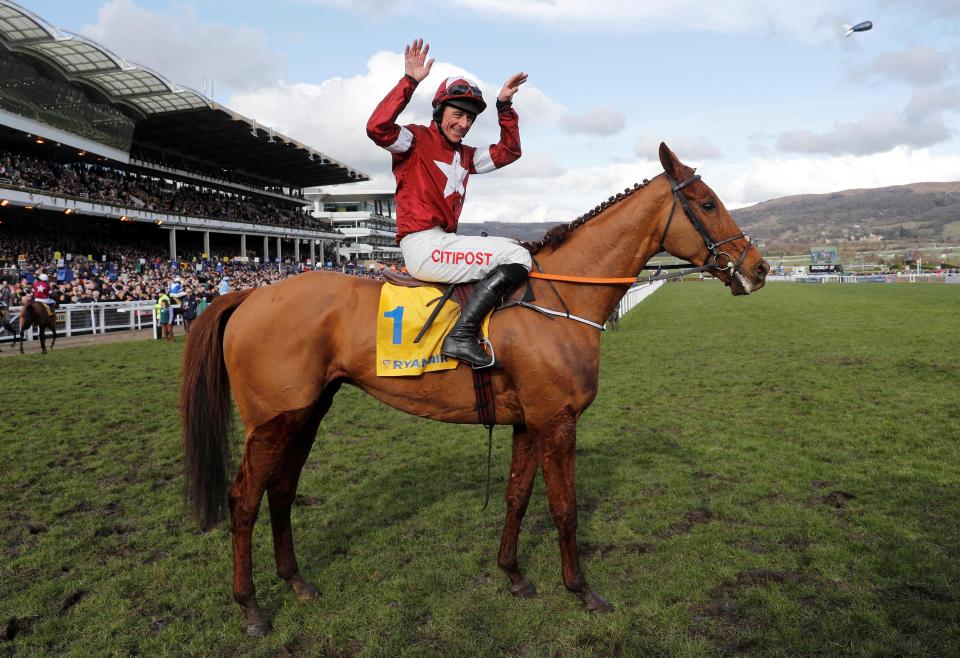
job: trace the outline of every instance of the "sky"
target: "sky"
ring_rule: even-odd
[[[530,74],[513,101],[520,118],[523,158],[502,170],[471,177],[461,221],[569,221],[618,191],[659,173],[658,144],[664,140],[684,163],[694,166],[730,209],[782,196],[933,181],[960,181],[960,0],[808,0],[790,3],[768,0],[589,0],[305,0],[172,2],[168,0],[24,0],[21,4],[60,29],[92,39],[128,61],[146,66],[176,82],[202,92],[213,82],[213,100],[370,175],[366,189],[393,190],[389,154],[369,141],[364,128],[371,111],[404,73],[403,47],[417,37],[425,39],[436,62],[398,122],[428,124],[431,98],[440,82],[449,75],[466,75],[477,82],[490,101],[513,73]],[[497,141],[499,132],[493,110],[479,116],[465,142],[479,147]],[[843,23],[873,20],[873,30],[844,37]]]

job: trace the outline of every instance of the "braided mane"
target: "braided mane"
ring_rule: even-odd
[[[643,179],[642,183],[635,183],[632,188],[628,187],[622,193],[618,193],[614,196],[609,197],[607,201],[601,203],[569,223],[555,226],[548,230],[542,239],[534,241],[527,241],[519,243],[533,255],[548,247],[556,247],[564,243],[575,229],[632,194],[647,185],[651,180]]]

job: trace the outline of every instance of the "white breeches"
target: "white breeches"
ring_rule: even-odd
[[[401,240],[400,245],[407,269],[411,276],[421,280],[433,282],[460,283],[482,279],[497,266],[507,264],[521,264],[529,271],[533,265],[530,253],[515,240],[501,237],[464,236],[445,232],[439,227],[409,234]]]

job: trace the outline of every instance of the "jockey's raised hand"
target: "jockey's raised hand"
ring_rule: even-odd
[[[518,90],[520,85],[527,81],[528,77],[528,74],[521,72],[510,77],[501,89],[496,100],[505,103],[512,101],[513,96]]]
[[[433,59],[427,59],[427,54],[429,50],[429,44],[425,44],[422,39],[416,39],[409,45],[405,46],[404,52],[405,68],[405,74],[413,78],[418,82],[422,81],[429,73],[434,61]]]

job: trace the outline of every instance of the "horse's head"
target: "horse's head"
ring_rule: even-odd
[[[770,267],[732,218],[722,202],[712,190],[694,174],[695,170],[683,164],[665,144],[661,142],[659,152],[660,160],[672,189],[673,199],[660,241],[662,249],[697,266],[710,265],[706,272],[723,281],[735,295],[746,295],[762,287]]]

